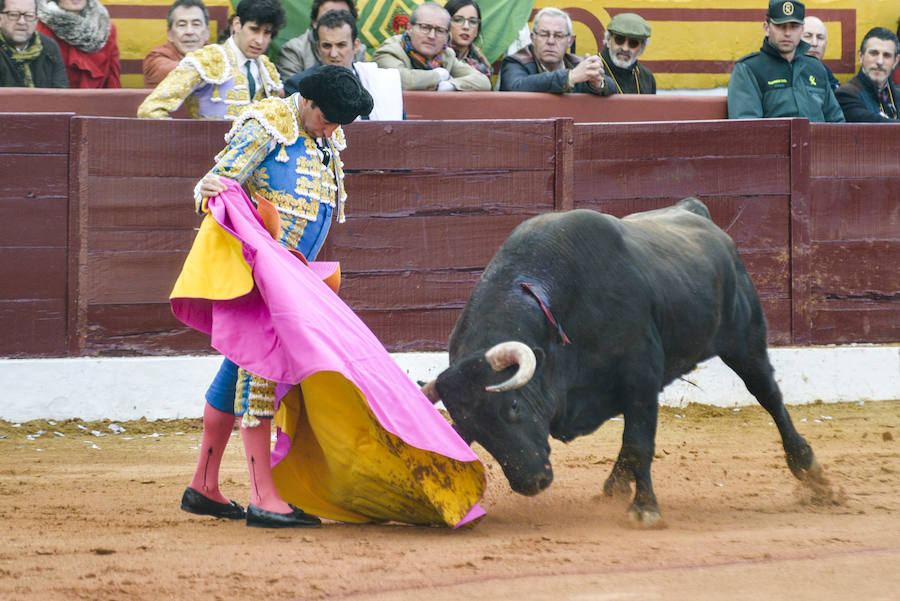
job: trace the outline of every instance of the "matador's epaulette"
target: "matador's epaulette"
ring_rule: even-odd
[[[248,119],[254,119],[259,122],[276,143],[288,146],[296,142],[300,134],[293,100],[277,98],[268,98],[251,105],[236,118],[230,130],[224,138],[228,143]]]
[[[231,66],[223,46],[216,44],[210,44],[190,53],[181,62],[193,66],[199,74],[202,80],[208,83],[221,85],[233,77]]]

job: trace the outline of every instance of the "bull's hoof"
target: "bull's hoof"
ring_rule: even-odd
[[[664,528],[665,524],[658,509],[641,509],[633,504],[628,509],[627,514],[630,522],[633,526],[641,528]]]

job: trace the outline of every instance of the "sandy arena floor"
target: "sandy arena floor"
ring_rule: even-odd
[[[486,599],[599,601],[684,600],[900,600],[900,401],[791,407],[793,418],[816,452],[837,494],[832,502],[817,501],[789,474],[774,425],[758,406],[737,411],[695,406],[662,410],[653,479],[667,527],[655,531],[630,528],[625,518],[626,502],[605,499],[600,490],[616,455],[622,422],[609,422],[593,435],[567,445],[553,443],[554,484],[532,499],[512,493],[495,462],[479,448],[490,479],[483,503],[489,514],[474,527],[458,531],[397,525],[346,525],[332,522],[318,529],[280,531],[247,528],[244,524],[189,515],[179,509],[180,496],[194,466],[200,422],[121,422],[124,432],[115,433],[109,423],[45,422],[0,425],[0,599],[156,600],[160,599],[271,600],[330,599],[381,601]],[[223,463],[223,490],[244,505],[249,495],[241,442],[235,432]]]

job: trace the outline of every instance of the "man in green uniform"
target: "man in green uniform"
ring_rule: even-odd
[[[815,122],[844,122],[844,116],[829,84],[828,75],[823,64],[815,58],[805,55],[810,46],[802,40],[805,7],[801,2],[790,0],[777,0],[770,3],[764,25],[765,38],[761,50],[741,58],[735,65],[728,86],[728,117],[734,119],[794,117],[803,117]]]

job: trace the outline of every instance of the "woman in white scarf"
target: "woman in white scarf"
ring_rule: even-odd
[[[110,20],[108,10],[97,0],[38,0],[38,30],[56,41],[62,54],[71,88],[121,88],[120,65],[115,26]]]

